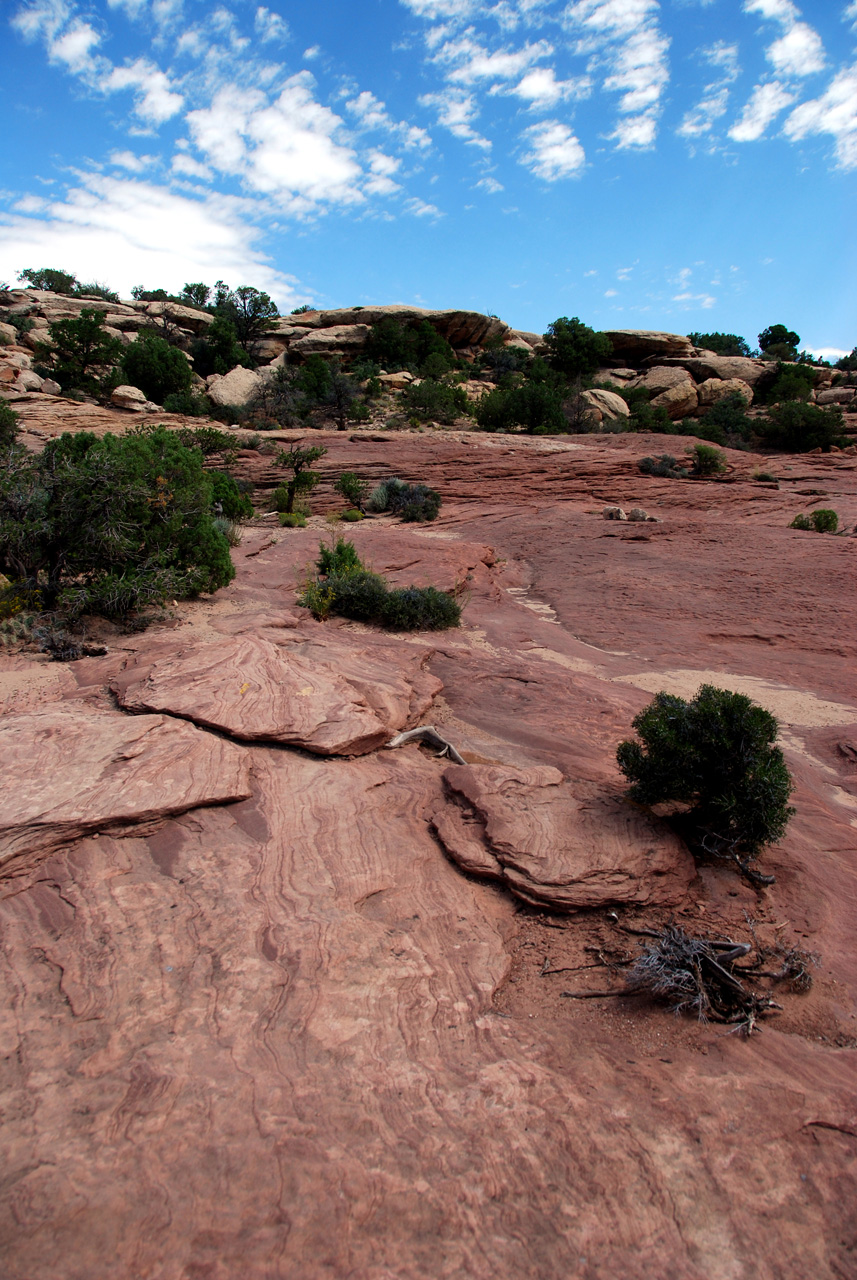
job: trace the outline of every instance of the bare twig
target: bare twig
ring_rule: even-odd
[[[421,726],[420,727],[401,733],[385,744],[386,749],[394,749],[412,741],[419,741],[436,748],[440,757],[446,757],[454,763],[463,766],[466,762],[453,745],[443,738],[433,726]]]

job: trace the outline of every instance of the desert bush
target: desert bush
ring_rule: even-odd
[[[19,416],[4,399],[0,398],[0,452],[5,451],[12,447],[16,442],[18,430]]]
[[[191,342],[191,352],[194,362],[194,370],[201,377],[205,378],[213,374],[225,375],[238,365],[249,367],[252,363],[250,357],[238,342],[234,321],[227,315],[216,315],[205,334]]]
[[[237,547],[242,542],[242,533],[240,524],[224,516],[215,516],[213,523],[215,527],[225,538],[230,547]]]
[[[279,511],[279,522],[281,526],[292,528],[301,528],[306,527],[306,516],[301,512],[291,512]]]
[[[370,511],[381,513],[387,511],[400,515],[404,522],[430,522],[437,518],[442,502],[439,492],[421,484],[407,484],[397,478],[393,477],[379,483],[372,492],[366,504]]]
[[[212,406],[206,395],[201,393],[197,393],[190,389],[172,393],[165,396],[162,403],[163,410],[168,413],[196,417],[204,417],[211,416]]]
[[[392,630],[438,630],[456,626],[460,623],[461,608],[454,599],[433,587],[389,588],[384,578],[368,569],[361,561],[353,544],[340,537],[329,545],[321,542],[316,567],[319,575],[305,583],[299,603],[310,609],[316,618],[323,619],[332,612],[359,621],[374,622]]]
[[[758,336],[759,347],[763,358],[793,361],[797,356],[797,348],[800,341],[799,335],[782,324],[778,324],[765,328]]]
[[[680,466],[676,458],[667,454],[654,457],[647,456],[638,461],[638,468],[642,474],[665,478],[686,478],[689,474],[687,469]]]
[[[725,455],[718,449],[706,444],[700,443],[687,449],[692,461],[691,474],[700,477],[710,477],[722,474],[727,470],[727,463]]]
[[[848,372],[857,370],[857,346],[855,346],[849,354],[840,358],[836,361],[834,366],[836,369]]]
[[[340,474],[335,486],[336,491],[348,502],[359,511],[363,511],[368,489],[368,483],[352,472],[345,472]]]
[[[48,326],[50,344],[39,343],[35,351],[37,362],[53,376],[63,389],[102,395],[118,383],[117,368],[125,350],[122,342],[104,332],[105,313],[84,307],[77,318],[55,321]]]
[[[355,523],[364,519],[364,513],[360,510],[356,508],[351,508],[342,512],[340,518],[344,521],[350,523]]]
[[[562,394],[559,388],[549,382],[529,380],[523,384],[507,388],[499,387],[489,392],[478,401],[475,410],[477,424],[482,430],[496,432],[510,432],[519,429],[531,434],[550,434],[568,432],[569,425],[563,410]]]
[[[792,364],[788,365],[779,361],[775,379],[768,389],[765,398],[767,403],[772,404],[788,401],[807,401],[814,385],[816,373],[814,369],[805,365]]]
[[[751,349],[743,337],[737,335],[717,332],[711,333],[693,332],[687,335],[689,339],[695,346],[715,353],[722,356],[743,357],[748,357],[752,355]]]
[[[451,424],[459,417],[469,414],[470,410],[468,400],[463,388],[431,377],[426,377],[417,383],[409,385],[403,393],[403,403],[405,411],[423,421],[433,420],[447,425]]]
[[[0,476],[0,572],[40,593],[44,609],[57,609],[72,618],[88,611],[114,617],[164,599],[216,590],[234,577],[227,541],[212,522],[212,484],[204,472],[200,453],[184,447],[173,432],[163,429],[101,438],[87,432],[50,439],[39,456],[15,453]]]
[[[442,337],[427,320],[415,323],[402,320],[395,317],[386,317],[372,326],[365,350],[365,358],[375,364],[376,368],[391,372],[406,369],[425,377],[437,378],[455,367],[455,355],[447,340]]]
[[[767,419],[758,420],[758,428],[763,441],[775,448],[789,452],[802,453],[815,448],[828,452],[833,445],[842,447],[850,443],[843,432],[843,418],[839,406],[824,408],[798,401],[787,401],[770,407]]]
[[[293,513],[297,495],[308,495],[321,479],[320,474],[310,469],[310,464],[318,460],[328,452],[325,446],[302,447],[297,445],[289,450],[282,450],[277,457],[277,464],[291,471],[291,477],[285,484],[285,501],[285,513]],[[274,493],[280,493],[280,488]]]
[[[229,473],[221,471],[207,471],[207,475],[212,485],[212,503],[215,508],[220,505],[222,515],[233,523],[254,517],[254,509],[246,489]]]
[[[576,318],[560,317],[549,325],[544,337],[548,349],[547,362],[551,367],[570,378],[589,375],[613,354],[611,342],[604,333],[594,331]]]
[[[686,419],[682,422],[681,429],[683,433],[697,436],[713,443],[736,448],[745,448],[755,435],[756,429],[754,421],[746,414],[746,402],[739,393],[733,393],[715,402],[702,420]]]
[[[162,405],[166,397],[173,395],[189,395],[192,378],[191,368],[183,353],[153,332],[142,330],[135,341],[125,348],[122,360],[122,367],[129,383],[141,389],[149,400]]]
[[[641,741],[622,741],[617,751],[617,761],[630,784],[629,797],[648,806],[670,801],[690,808],[679,821],[694,852],[733,859],[749,875],[748,862],[756,858],[763,846],[781,839],[793,810],[787,804],[793,785],[780,748],[774,746],[778,728],[775,717],[743,695],[704,684],[691,701],[661,691],[650,704],[632,723]]]
[[[810,513],[797,515],[791,523],[790,528],[821,533],[836,533],[839,525],[838,514],[832,509],[819,508]]]

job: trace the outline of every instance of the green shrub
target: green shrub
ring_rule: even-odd
[[[777,367],[777,376],[766,392],[766,402],[772,404],[790,401],[807,401],[814,385],[816,373],[813,368],[802,365],[787,365],[780,362]]]
[[[848,444],[848,439],[843,432],[843,418],[839,406],[824,408],[797,401],[788,401],[770,407],[767,420],[760,419],[757,426],[765,443],[788,452],[803,453],[815,448],[828,452],[833,445],[842,447]]]
[[[841,357],[836,361],[834,367],[839,370],[846,371],[853,371],[857,370],[857,346],[855,346],[850,353],[851,354]]]
[[[79,283],[73,274],[60,269],[53,269],[49,268],[35,269],[25,268],[18,276],[18,281],[27,281],[27,286],[42,291],[47,291],[63,295],[70,296],[74,294]]]
[[[142,330],[135,341],[125,349],[122,361],[123,368],[129,383],[140,388],[149,400],[163,405],[166,397],[173,395],[189,394],[192,377],[191,367],[182,352],[151,331]]]
[[[661,455],[657,457],[646,456],[638,461],[638,468],[642,474],[665,478],[688,478],[688,470],[679,466],[677,459],[670,455]]]
[[[562,395],[559,389],[548,382],[532,381],[508,388],[498,387],[481,397],[475,408],[476,421],[481,430],[495,432],[511,432],[519,429],[532,434],[550,434],[567,432],[569,428],[562,406]]]
[[[776,324],[765,329],[758,335],[759,347],[764,358],[784,360],[795,360],[797,355],[797,349],[800,339],[799,335],[782,324]]]
[[[687,335],[694,346],[710,351],[722,356],[741,357],[750,357],[752,353],[750,348],[744,338],[737,335],[717,332],[711,333],[693,332]]]
[[[373,491],[366,504],[370,511],[379,513],[389,511],[400,516],[404,522],[430,522],[437,518],[442,501],[440,493],[422,484],[409,485],[397,478],[393,477],[379,483]]]
[[[593,330],[576,318],[560,317],[549,326],[544,338],[548,349],[547,362],[554,369],[570,378],[589,375],[613,354],[612,344],[605,334]]]
[[[405,411],[415,416],[422,421],[433,420],[447,425],[452,424],[457,418],[469,413],[469,402],[463,388],[427,376],[419,382],[408,386],[402,395]]]
[[[763,846],[781,839],[792,812],[787,801],[793,786],[781,750],[773,745],[778,727],[774,716],[744,695],[704,685],[691,701],[662,692],[632,721],[641,741],[623,741],[616,752],[619,766],[632,785],[628,795],[645,806],[671,802],[690,806],[685,822],[694,851],[732,858],[746,871],[746,860],[755,858]]]
[[[113,617],[164,599],[213,591],[229,582],[234,575],[227,540],[214,524],[212,513],[212,483],[204,472],[200,453],[184,447],[173,432],[162,429],[99,438],[87,432],[51,439],[39,456],[14,453],[0,476],[0,572],[40,593],[45,609],[59,609],[73,617],[89,611]]]
[[[224,517],[233,522],[250,519],[254,516],[254,508],[246,490],[228,472],[216,471],[206,472],[212,484],[212,502],[215,507],[219,503]]]
[[[294,511],[295,501],[300,494],[307,495],[321,480],[320,474],[309,469],[311,463],[323,457],[327,452],[326,447],[320,446],[302,447],[298,445],[289,450],[282,450],[277,456],[277,464],[290,470],[293,476],[274,493],[278,494],[285,487],[285,510],[288,514]]]
[[[105,313],[84,307],[77,318],[57,321],[48,325],[51,344],[38,343],[35,350],[36,359],[56,380],[64,390],[103,394],[118,383],[117,367],[124,351],[122,342],[104,332]]]
[[[837,513],[831,509],[820,508],[808,514],[800,514],[794,518],[789,527],[795,529],[807,531],[814,531],[820,533],[837,533],[839,522]]]
[[[700,443],[688,448],[692,458],[691,474],[700,477],[710,477],[724,473],[727,469],[727,461],[725,455],[718,449],[706,444]]]
[[[242,542],[242,532],[239,524],[223,516],[215,516],[214,521],[215,528],[222,533],[230,547],[237,547]]]
[[[459,626],[462,609],[451,596],[431,586],[423,588],[412,586],[389,590],[384,601],[381,616],[382,625],[391,630],[439,630]]]
[[[352,472],[342,472],[336,482],[335,489],[343,498],[360,511],[364,509],[368,487],[368,483]]]
[[[185,447],[196,449],[206,458],[218,454],[228,454],[234,451],[238,442],[233,436],[216,428],[208,426],[200,427],[182,427],[175,432],[176,436]]]
[[[15,444],[17,438],[19,417],[5,399],[0,398],[0,451],[5,451]]]
[[[739,393],[732,393],[715,402],[700,422],[686,420],[682,425],[682,430],[687,434],[692,434],[719,444],[735,448],[744,448],[756,433],[755,422],[746,414],[746,402]]]
[[[195,340],[191,345],[191,352],[194,362],[194,369],[199,376],[205,378],[212,374],[224,375],[237,366],[249,367],[252,362],[246,351],[238,343],[235,326],[232,320],[226,315],[217,315],[214,319],[203,336]]]
[[[164,397],[162,406],[165,412],[184,416],[201,417],[211,416],[212,405],[205,394],[195,393],[192,389],[187,390],[170,394]]]
[[[417,322],[401,320],[395,317],[386,317],[372,326],[364,356],[376,366],[376,370],[382,368],[388,372],[409,370],[424,377],[438,378],[455,367],[455,355],[447,340],[441,336],[427,320]]]
[[[363,512],[356,508],[352,508],[344,511],[341,515],[341,519],[346,522],[351,523],[359,522],[365,518]]]
[[[391,630],[437,630],[459,625],[462,610],[454,599],[433,587],[388,588],[385,579],[366,568],[360,559],[353,544],[339,537],[330,546],[321,542],[316,566],[319,576],[305,584],[299,603],[310,610],[317,619],[323,620],[332,612],[358,621],[375,622]]]
[[[283,527],[296,528],[302,528],[306,526],[306,516],[300,512],[293,512],[279,511],[279,522]]]

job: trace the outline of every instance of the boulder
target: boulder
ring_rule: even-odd
[[[4,323],[0,323],[0,345],[12,344],[11,345],[17,344],[18,338],[17,330],[12,325]]]
[[[599,383],[604,382],[611,382],[620,386],[625,386],[631,381],[638,377],[636,369],[624,368],[611,369],[605,368],[599,368],[594,375],[594,380]]]
[[[514,768],[502,765],[455,765],[443,773],[451,802],[433,811],[432,826],[450,857],[469,873],[499,881],[527,903],[556,910],[595,909],[613,904],[676,905],[682,901],[695,874],[693,859],[678,836],[667,825],[617,796],[609,795],[592,784],[571,783],[554,767]]]
[[[112,404],[116,407],[136,412],[142,412],[150,408],[150,403],[141,389],[127,385],[120,385],[113,390],[110,398]]]
[[[530,331],[523,331],[515,329],[511,329],[504,345],[510,345],[510,340],[522,341],[535,351],[542,349],[545,345],[544,340],[544,336]]]
[[[350,327],[357,325],[371,326],[387,318],[391,318],[418,323],[426,319],[455,348],[484,345],[489,339],[496,338],[503,340],[511,333],[510,327],[498,318],[471,311],[451,310],[433,310],[397,304],[374,306],[364,306],[306,313],[286,318],[287,323],[309,330],[324,329],[341,326]],[[530,341],[525,331],[522,339]],[[542,342],[540,335],[530,335]]]
[[[256,342],[254,350],[255,358],[261,363],[265,364],[270,362],[287,351],[287,345],[285,341],[272,337],[265,337]]]
[[[0,816],[0,868],[10,861],[42,855],[89,834],[131,825],[152,823],[193,808],[238,800],[251,796],[247,757],[240,748],[179,720],[159,715],[129,716],[95,710],[77,703],[56,705],[26,715],[8,716],[0,720],[0,753],[4,761],[4,802]]]
[[[686,336],[657,331],[635,330],[604,331],[611,342],[615,354],[627,359],[627,364],[637,364],[648,358],[690,356],[693,350],[692,342]]]
[[[41,391],[43,386],[43,379],[33,371],[28,369],[22,369],[18,375],[17,379],[13,385],[15,390],[22,391]]]
[[[653,406],[664,408],[671,419],[676,420],[692,413],[697,409],[698,399],[696,386],[691,380],[687,379],[665,390],[650,401]]]
[[[130,309],[126,312],[108,312],[105,318],[105,324],[123,332],[132,331],[138,331],[142,329],[151,327],[151,322],[146,316]]]
[[[195,334],[200,334],[206,331],[215,318],[213,314],[171,302],[151,302],[145,305],[146,315],[153,318],[165,318],[182,328],[188,329]]]
[[[313,354],[323,354],[352,353],[360,350],[366,345],[370,332],[370,326],[363,324],[345,324],[313,329],[290,344],[289,351],[303,357]]]
[[[385,390],[402,390],[416,380],[414,375],[406,370],[390,373],[380,373],[379,380]]]
[[[608,505],[603,510],[603,517],[608,520],[626,521],[629,518],[622,507],[613,505]]]
[[[46,395],[58,396],[61,395],[61,387],[55,380],[48,378],[43,381],[41,389],[42,393]]]
[[[264,384],[265,378],[260,373],[241,366],[237,366],[225,375],[212,374],[206,382],[208,396],[217,405],[238,407],[250,402]]]
[[[427,710],[443,683],[422,669],[432,651],[402,646],[331,640],[309,642],[298,636],[280,646],[252,633],[170,652],[147,667],[129,667],[113,686],[121,706],[133,711],[164,711],[248,741],[274,741],[299,747],[319,755],[362,755],[377,749],[391,736],[412,725]]]
[[[721,380],[712,378],[704,381],[697,386],[698,406],[700,413],[706,412],[710,407],[725,397],[738,394],[748,406],[753,400],[753,389],[741,379],[734,378]]]
[[[649,391],[652,397],[658,396],[665,391],[689,381],[686,371],[681,368],[662,365],[656,365],[637,377],[630,386],[643,388]]]
[[[602,389],[591,389],[583,392],[581,398],[588,404],[599,411],[602,420],[607,419],[613,421],[630,417],[630,408],[625,400],[617,393]]]
[[[760,380],[773,377],[775,373],[775,366],[757,359],[738,357],[727,357],[714,355],[675,358],[668,356],[656,362],[665,365],[683,368],[699,382],[711,378],[724,379],[738,378],[754,388]]]
[[[825,405],[838,404],[842,405],[851,404],[857,395],[857,388],[851,387],[837,387],[832,389],[817,391],[815,397],[815,402],[820,405]]]

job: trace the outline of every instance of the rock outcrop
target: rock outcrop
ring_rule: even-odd
[[[526,902],[561,910],[589,909],[622,903],[675,906],[682,901],[695,872],[692,858],[678,836],[619,797],[609,797],[587,785],[571,783],[555,768],[515,769],[497,766],[467,765],[451,767],[444,772],[444,781],[458,805],[436,809],[431,822],[448,855],[468,873],[497,880]]]
[[[606,330],[605,333],[612,345],[615,356],[625,359],[627,364],[637,364],[649,359],[659,363],[662,357],[681,357],[690,356],[694,349],[690,339],[683,335],[658,331],[638,330]]]
[[[69,704],[45,708],[28,715],[0,717],[0,753],[4,760],[4,801],[0,823],[0,868],[31,866],[34,858],[94,833],[145,826],[201,806],[231,802],[250,796],[247,756],[239,748],[174,719],[158,715],[122,717]]]
[[[132,663],[112,685],[121,705],[128,710],[168,712],[245,741],[286,743],[320,755],[361,755],[377,749],[391,736],[417,723],[443,685],[424,669],[432,650],[401,649],[378,642],[375,636],[363,645],[350,645],[320,637],[314,640],[290,631],[279,645],[255,634],[174,650],[141,669]]]

